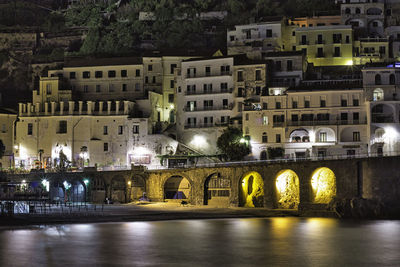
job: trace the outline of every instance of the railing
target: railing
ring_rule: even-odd
[[[213,94],[224,94],[231,93],[233,92],[233,88],[228,89],[212,90],[202,90],[190,91],[186,91],[185,95],[196,95]]]
[[[210,111],[225,110],[232,110],[233,108],[233,104],[226,106],[213,106],[197,107],[193,108],[189,107],[185,107],[185,111],[188,112],[206,111]]]
[[[302,121],[288,121],[286,122],[286,126],[310,126],[329,125],[362,125],[367,124],[366,118],[362,120],[322,120]]]
[[[372,123],[393,123],[395,122],[393,116],[387,116],[374,115],[373,113],[372,118]]]
[[[315,44],[325,44],[325,40],[317,40],[316,39]]]
[[[212,123],[200,123],[196,124],[186,124],[185,127],[184,125],[185,129],[198,128],[209,128],[217,126],[216,124]]]
[[[209,77],[226,76],[231,76],[232,74],[232,72],[230,71],[224,71],[220,72],[212,72],[210,73],[206,72],[203,74],[197,74],[190,73],[192,74],[186,74],[186,79],[191,78],[202,78]]]

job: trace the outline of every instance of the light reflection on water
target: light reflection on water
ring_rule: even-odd
[[[0,230],[0,266],[67,266],[86,266],[90,265],[105,266],[115,265],[148,266],[162,265],[185,266],[257,266],[263,265],[282,266],[397,266],[400,262],[400,221],[341,221],[333,219],[272,218],[262,219],[200,220],[145,222],[46,226],[30,229]]]

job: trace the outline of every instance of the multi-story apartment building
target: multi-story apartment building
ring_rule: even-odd
[[[227,41],[228,55],[233,55],[246,53],[250,58],[260,58],[261,52],[270,51],[282,51],[282,20],[280,17],[279,20],[268,22],[259,23],[244,25],[237,25],[234,30],[228,31],[227,36]]]
[[[259,103],[252,103],[244,107],[243,132],[250,137],[252,150],[252,157],[256,159],[267,159],[267,149],[278,147],[284,149],[284,158],[301,158],[313,156],[325,157],[345,154],[352,156],[367,152],[367,145],[368,141],[366,113],[363,89],[358,89],[340,89],[322,90],[300,89],[290,89],[280,94],[271,94],[267,96],[262,96]]]
[[[232,72],[234,63],[234,57],[210,57],[212,58],[191,59],[182,61],[181,68],[177,73],[177,130],[178,140],[199,151],[209,154],[216,154],[216,142],[224,127],[228,125],[234,109],[234,101]]]
[[[336,25],[340,25],[341,23],[341,16],[314,16],[312,17],[302,17],[290,19],[288,21],[288,25],[293,25],[299,27],[306,27],[323,26]]]
[[[302,51],[306,56],[307,61],[315,66],[349,65],[353,65],[353,30],[351,26],[339,25],[332,26],[321,26],[297,28],[295,32],[296,40],[295,46],[297,51]]]
[[[380,155],[388,155],[398,153],[400,150],[400,94],[400,65],[392,64],[391,65],[378,67],[367,67],[362,70],[364,88],[369,105],[368,110],[369,114],[368,119],[369,127],[369,136],[370,144],[369,148],[371,153],[376,153]]]

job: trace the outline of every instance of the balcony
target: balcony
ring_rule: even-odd
[[[372,116],[372,122],[375,123],[394,123],[394,120],[393,115],[386,115],[373,113]]]
[[[199,123],[197,124],[187,124],[183,127],[186,129],[205,128],[209,128],[217,126],[213,123]]]
[[[215,94],[231,94],[233,92],[233,88],[231,88],[229,89],[210,90],[202,90],[190,91],[186,91],[185,95],[198,95]]]
[[[287,121],[286,124],[288,126],[314,126],[333,125],[363,125],[367,124],[366,119],[360,120],[338,120],[332,119],[330,120],[322,120],[302,121]]]
[[[228,110],[232,110],[233,108],[233,104],[229,104],[231,105],[223,106],[213,106],[197,107],[193,108],[189,107],[185,107],[185,111],[187,112],[191,112],[208,111],[217,111]]]
[[[212,72],[198,73],[194,73],[186,74],[185,78],[187,79],[198,78],[217,77],[222,76],[230,76],[232,75],[232,71],[220,71],[218,72]]]
[[[325,40],[317,40],[316,39],[315,44],[325,44]]]
[[[299,45],[309,45],[309,41],[301,41],[300,40]]]

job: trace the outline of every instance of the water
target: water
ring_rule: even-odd
[[[400,266],[400,221],[367,221],[363,222],[341,221],[333,219],[268,218],[261,219],[194,220],[95,224],[84,224],[40,227],[28,229],[0,230],[0,266],[122,266],[284,266]]]

